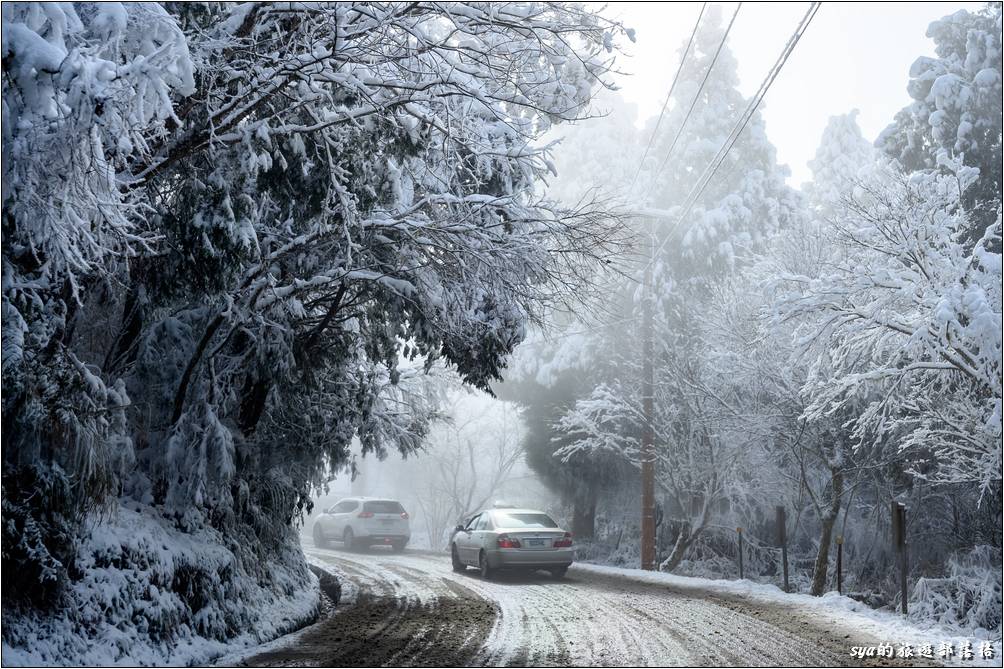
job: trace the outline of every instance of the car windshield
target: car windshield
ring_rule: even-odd
[[[390,513],[399,514],[403,512],[404,510],[401,504],[395,501],[368,501],[364,503],[364,511],[374,513]]]
[[[496,526],[507,528],[520,528],[524,527],[531,528],[557,528],[556,522],[547,515],[542,513],[524,512],[495,512]]]

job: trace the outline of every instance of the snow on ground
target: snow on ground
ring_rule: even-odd
[[[797,593],[786,593],[775,585],[758,583],[748,580],[717,580],[679,576],[667,573],[583,563],[576,563],[576,569],[649,583],[689,589],[699,589],[724,595],[738,596],[786,606],[808,615],[831,615],[839,617],[841,623],[866,635],[889,643],[896,649],[908,643],[915,651],[924,644],[931,644],[937,661],[946,661],[937,655],[941,642],[951,643],[956,655],[946,663],[970,666],[1001,666],[1002,650],[1001,638],[984,631],[983,635],[964,636],[960,630],[934,624],[926,624],[906,619],[900,614],[872,609],[863,603],[833,591],[818,597]],[[994,653],[992,660],[980,658],[980,646],[985,640],[993,643]],[[962,661],[959,656],[960,650],[967,641],[971,645],[974,658]]]
[[[93,518],[89,534],[82,542],[77,565],[83,576],[69,585],[64,604],[54,616],[24,615],[4,609],[3,662],[5,666],[89,665],[108,666],[154,665],[181,666],[203,663],[234,649],[256,647],[263,641],[283,635],[315,617],[319,604],[318,580],[304,566],[296,544],[278,548],[257,564],[246,554],[240,557],[241,546],[208,526],[184,533],[152,507],[135,504],[119,507],[105,517]]]

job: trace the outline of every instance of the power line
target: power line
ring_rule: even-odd
[[[665,157],[654,174],[650,182],[653,186],[665,168],[698,102],[713,69],[724,47],[725,43],[743,3],[739,2],[729,22],[702,81],[675,136]]]
[[[814,2],[783,50],[782,54],[726,140],[704,172],[687,199],[687,205],[676,221],[670,233],[653,253],[643,272],[644,295],[643,304],[641,401],[644,420],[640,443],[641,465],[641,527],[640,548],[642,569],[651,570],[655,568],[655,473],[656,465],[655,434],[652,428],[654,417],[654,380],[652,298],[652,266],[658,253],[665,245],[675,229],[686,216],[719,168],[760,103],[818,8],[818,3]],[[716,60],[739,10],[738,6],[715,56]],[[681,126],[679,137],[701,93],[700,89]],[[675,143],[675,139],[663,164],[656,174],[656,179],[672,154]],[[707,81],[714,64],[713,60],[703,81]]]
[[[635,175],[632,181],[630,190],[633,188],[642,170],[643,166],[658,132],[666,112],[684,65],[689,54],[697,31],[704,14],[708,3],[704,2],[701,8],[688,42],[675,74],[659,115],[658,119],[649,139]]]
[[[652,255],[651,259],[644,269],[648,269],[682,221],[689,213],[704,191],[754,114],[768,91],[808,27],[822,3],[813,1],[786,44],[774,65],[768,73],[757,92],[751,100],[743,114],[737,121],[731,132],[690,192],[684,202],[684,209],[677,218],[672,229]]]
[[[759,106],[770,87],[778,75],[820,6],[821,2],[813,2],[802,19],[777,60],[751,101],[736,127],[720,148],[715,157],[695,186],[703,182],[696,194],[688,198],[690,203],[682,215],[685,216],[696,202],[718,169]]]

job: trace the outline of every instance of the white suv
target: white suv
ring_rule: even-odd
[[[344,499],[322,512],[315,522],[313,528],[313,539],[316,546],[326,548],[332,540],[341,541],[345,548],[354,549],[376,544],[390,545],[396,552],[402,552],[410,539],[410,523],[408,514],[397,500],[360,497]]]

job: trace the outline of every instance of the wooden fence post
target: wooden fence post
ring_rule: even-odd
[[[738,539],[739,559],[739,571],[740,579],[744,578],[743,546],[742,528],[737,526]]]
[[[786,513],[783,506],[778,505],[776,508],[776,519],[777,541],[781,548],[782,556],[783,579],[784,591],[790,592],[789,583],[788,558],[786,540]]]
[[[901,601],[901,610],[904,615],[908,615],[908,594],[907,583],[908,561],[906,535],[906,505],[893,501],[892,506],[892,533],[893,547],[898,559]]]
[[[836,540],[837,546],[836,574],[837,588],[838,593],[842,595],[842,556],[844,539],[842,535],[838,535]]]

